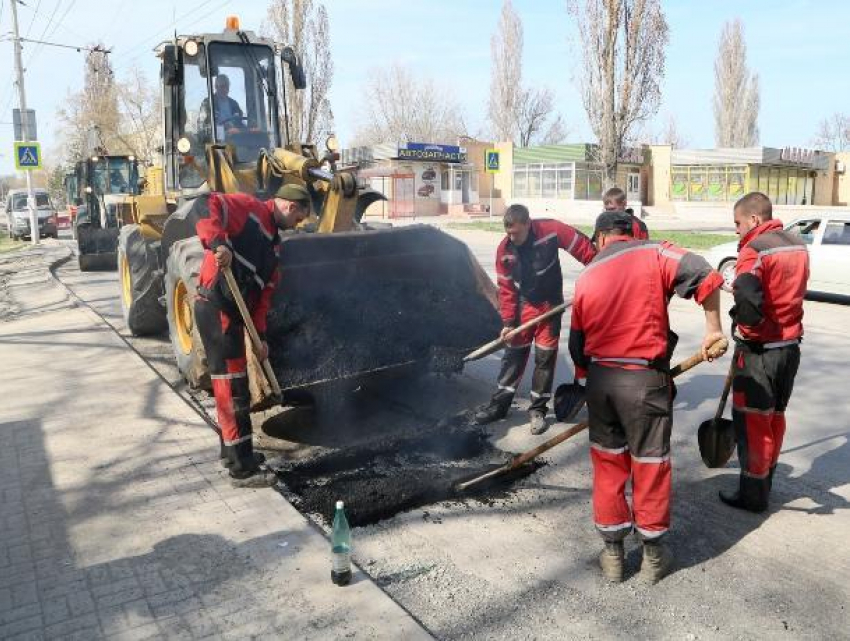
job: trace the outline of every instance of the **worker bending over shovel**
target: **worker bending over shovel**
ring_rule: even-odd
[[[563,280],[558,251],[564,249],[585,266],[596,252],[589,238],[571,226],[555,220],[545,219],[530,220],[529,209],[516,203],[507,208],[503,220],[506,236],[499,245],[496,256],[500,312],[503,324],[502,339],[515,328],[563,303]],[[561,316],[557,315],[516,335],[508,341],[503,354],[497,389],[488,405],[479,408],[474,417],[477,423],[484,424],[505,418],[524,372],[533,342],[535,346],[535,367],[531,387],[530,428],[532,434],[541,434],[548,429],[546,417],[554,377],[561,327]]]
[[[797,235],[784,231],[781,221],[772,219],[772,204],[765,194],[754,191],[741,198],[734,206],[734,222],[740,241],[733,289],[735,305],[730,312],[736,325],[733,379],[733,417],[741,469],[738,490],[732,492],[720,491],[720,499],[729,506],[762,513],[767,507],[774,474],[786,429],[785,410],[791,395],[800,360],[800,343],[803,333],[803,303],[809,275],[809,255],[804,241]]]
[[[216,403],[222,460],[236,486],[254,487],[274,484],[274,477],[260,469],[265,457],[253,451],[252,428],[249,410],[250,399],[245,348],[244,324],[237,305],[221,270],[230,267],[263,343],[254,350],[260,362],[269,356],[264,334],[273,291],[279,278],[278,255],[280,240],[278,230],[291,229],[308,216],[311,210],[309,193],[304,186],[289,184],[281,187],[267,203],[243,193],[226,194],[212,193],[209,199],[209,217],[197,222],[197,233],[206,251],[200,271],[198,293],[194,308],[195,319],[205,350]]]
[[[662,541],[670,526],[672,389],[669,371],[672,352],[667,304],[673,294],[693,299],[705,309],[705,335],[702,345],[703,356],[710,361],[708,349],[723,336],[719,312],[719,293],[723,278],[703,258],[665,241],[634,240],[632,216],[624,212],[604,212],[597,218],[593,239],[599,252],[580,275],[575,284],[569,347],[580,380],[586,372],[586,394],[593,475],[593,519],[605,545],[599,560],[605,578],[616,583],[624,579],[624,540],[635,527],[644,547],[640,577],[654,584],[671,570],[672,556]],[[631,478],[633,494],[633,508],[626,501],[625,488]]]

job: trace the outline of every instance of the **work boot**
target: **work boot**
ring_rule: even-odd
[[[608,581],[616,583],[622,582],[624,578],[624,545],[622,541],[617,542],[607,542],[599,557],[599,562],[604,576]]]
[[[653,542],[645,541],[643,545],[643,557],[639,574],[639,577],[644,581],[651,584],[655,584],[668,574],[672,568],[673,564],[673,558],[672,554],[666,546],[660,542]]]
[[[501,419],[507,415],[510,405],[508,404],[491,401],[489,404],[479,407],[474,416],[474,422],[480,425],[491,423]]]
[[[760,513],[766,511],[768,504],[768,497],[770,490],[770,477],[763,479],[759,479],[741,475],[739,482],[739,490],[731,492],[720,490],[719,497],[722,502],[731,507],[748,511],[755,513]]]
[[[253,452],[253,456],[254,464],[258,467],[264,463],[266,459],[265,455],[259,452]],[[227,457],[226,453],[222,450],[221,457],[223,466],[228,469],[232,467],[233,461]]]
[[[272,470],[266,469],[258,469],[245,472],[235,473],[231,471],[230,475],[231,481],[231,485],[236,488],[264,488],[274,486],[277,482],[277,476]]]
[[[768,492],[772,491],[772,487],[774,475],[777,466],[775,465],[771,467],[770,467],[769,471],[768,480]]]
[[[549,425],[545,418],[545,415],[541,412],[537,411],[533,411],[529,413],[530,421],[530,431],[532,435],[538,435],[542,434],[548,430]]]

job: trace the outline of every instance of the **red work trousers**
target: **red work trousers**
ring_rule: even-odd
[[[593,471],[593,510],[596,527],[603,539],[610,542],[621,541],[635,528],[642,540],[657,540],[667,532],[670,526],[671,471],[670,454],[670,440],[672,424],[672,389],[669,374],[649,369],[634,370],[593,364],[588,371],[586,400],[589,414],[589,433]],[[629,506],[626,496],[626,486],[630,479],[632,484],[633,507]]]
[[[552,393],[561,327],[561,315],[556,315],[518,334],[504,350],[498,382],[498,388],[491,402],[509,406],[522,379],[531,350],[532,343],[535,347],[535,367],[532,379],[530,411],[539,411],[546,415]],[[520,325],[539,316],[558,304],[546,302],[537,304],[522,301]]]
[[[245,350],[244,326],[241,320],[232,318],[213,303],[199,296],[194,305],[194,317],[204,346],[216,404],[222,458],[233,475],[255,470],[256,466],[253,453],[252,428],[249,409],[250,397],[247,375],[247,364]]]

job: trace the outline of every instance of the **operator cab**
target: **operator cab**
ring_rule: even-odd
[[[159,51],[164,64],[162,69],[165,111],[165,150],[168,186],[180,190],[192,190],[201,187],[207,179],[206,146],[212,144],[227,145],[235,166],[255,165],[262,149],[270,150],[280,146],[278,118],[275,52],[274,43],[256,37],[253,33],[240,31],[237,24],[229,24],[224,33],[199,36],[181,36],[173,43],[162,44]]]

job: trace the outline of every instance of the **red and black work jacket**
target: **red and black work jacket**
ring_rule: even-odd
[[[668,368],[671,351],[668,311],[668,303],[674,293],[685,299],[693,298],[700,304],[724,282],[703,257],[680,248],[666,241],[633,240],[627,236],[620,236],[617,241],[605,247],[579,276],[575,283],[569,347],[576,369],[576,378],[584,378],[591,362],[628,368]]]
[[[278,256],[280,244],[280,238],[273,214],[274,200],[263,202],[247,194],[231,194],[211,193],[209,200],[209,217],[197,222],[197,233],[206,250],[199,277],[199,294],[208,299],[234,318],[239,318],[239,313],[229,288],[215,261],[214,254],[218,246],[225,245],[234,253],[231,268],[258,332],[262,335],[266,329],[267,315],[274,289],[279,279]]]
[[[809,255],[805,243],[799,236],[783,230],[781,220],[770,220],[752,229],[741,239],[736,267],[736,276],[733,286],[735,305],[733,315],[738,327],[737,333],[745,340],[764,345],[788,341],[798,341],[803,333],[803,303],[809,275]]]
[[[496,257],[496,270],[499,288],[500,312],[504,326],[516,326],[519,322],[522,301],[537,305],[543,303],[560,304],[563,300],[562,272],[559,257],[559,249],[565,250],[585,266],[597,253],[589,238],[574,228],[564,223],[549,219],[531,220],[529,236],[521,246],[515,246],[507,235],[498,246]]]
[[[632,222],[632,235],[635,240],[645,240],[649,239],[649,234],[647,225],[638,217],[634,213],[633,209],[629,208],[624,211],[631,216]]]

